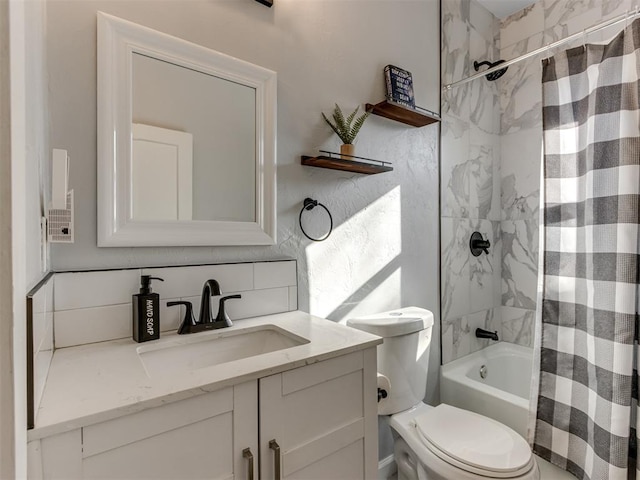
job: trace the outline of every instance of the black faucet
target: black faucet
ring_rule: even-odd
[[[213,295],[217,296],[221,295],[221,292],[219,284],[216,280],[212,279],[208,279],[204,284],[201,296],[201,304],[198,323],[201,324],[206,324],[213,323],[213,319],[211,314],[210,299]]]
[[[475,332],[475,336],[478,338],[482,338],[489,339],[496,341],[499,341],[499,339],[496,331],[493,332],[479,328],[477,328]]]
[[[241,294],[235,294],[237,295],[232,295],[220,298],[219,303],[219,307],[217,316],[213,324],[219,324],[220,326],[213,328],[218,328],[229,327],[233,325],[228,315],[225,310],[225,302],[230,299],[241,299]]]
[[[241,295],[233,295],[220,298],[218,313],[215,319],[212,318],[210,300],[212,296],[217,296],[221,295],[221,290],[218,282],[214,279],[210,279],[205,282],[202,290],[200,314],[198,320],[195,319],[191,302],[185,301],[177,301],[167,302],[167,306],[185,305],[186,309],[186,314],[177,331],[178,334],[186,334],[195,333],[207,330],[223,328],[232,326],[232,323],[225,310],[225,302],[230,299],[240,299]]]
[[[170,301],[172,302],[167,302],[167,306],[171,306],[184,305],[186,309],[185,317],[179,326],[177,332],[179,334],[187,334],[194,333],[197,323],[194,317],[193,312],[192,303],[187,301]]]

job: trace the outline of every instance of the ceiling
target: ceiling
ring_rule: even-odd
[[[497,17],[501,19],[506,17],[536,2],[536,0],[476,0],[482,5],[495,15]]]

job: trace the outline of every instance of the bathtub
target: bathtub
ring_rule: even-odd
[[[529,405],[529,397],[532,367],[532,349],[509,343],[501,342],[444,365],[441,370],[441,402],[482,414],[509,426],[526,439]],[[484,366],[485,378],[481,378],[481,370]]]

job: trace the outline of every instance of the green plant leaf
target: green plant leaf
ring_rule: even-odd
[[[346,123],[349,130],[351,129],[351,125],[359,109],[359,105],[349,116],[347,119]]]
[[[355,120],[355,122],[350,132],[351,140],[353,141],[356,137],[363,125],[369,114],[370,113],[366,112]]]
[[[339,138],[342,138],[342,133],[338,130],[337,126],[332,123],[326,116],[323,112],[322,115],[327,124],[329,125]]]
[[[351,144],[355,139],[364,122],[369,115],[369,113],[365,113],[356,119],[356,116],[359,110],[359,106],[345,119],[343,112],[336,103],[332,114],[333,122],[322,112],[322,116],[327,123],[341,140],[345,144]]]

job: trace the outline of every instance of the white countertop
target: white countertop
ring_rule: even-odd
[[[40,407],[36,414],[36,427],[28,432],[28,440],[49,436],[215,390],[374,346],[383,342],[380,337],[298,311],[235,321],[233,327],[188,335],[164,334],[160,340],[139,344],[130,339],[125,339],[60,349],[54,353]],[[237,330],[266,324],[274,325],[306,339],[310,343],[187,372],[158,375],[151,379],[147,374],[138,354],[138,347],[174,342],[178,338],[227,334]]]

